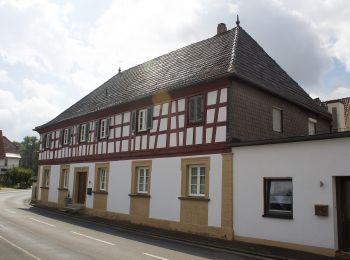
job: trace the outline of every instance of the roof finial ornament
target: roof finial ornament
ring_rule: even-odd
[[[238,27],[240,24],[239,17],[237,13],[237,17],[236,24]]]
[[[119,74],[121,71],[121,67],[119,67],[118,72]]]

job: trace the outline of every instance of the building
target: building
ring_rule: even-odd
[[[19,166],[19,162],[21,158],[20,153],[19,155],[18,147],[13,143],[6,137],[2,135],[2,130],[0,130],[0,164],[1,174],[5,173],[6,172],[8,168],[14,167],[18,167]]]
[[[74,203],[83,205],[85,213],[113,219],[130,221],[134,223],[228,239],[233,239],[235,232],[234,209],[237,198],[244,199],[241,194],[236,194],[234,177],[236,154],[235,145],[261,141],[330,133],[332,117],[330,113],[311,98],[243,29],[237,20],[237,27],[228,31],[225,24],[218,24],[216,36],[179,49],[119,73],[49,122],[34,129],[40,134],[41,144],[39,158],[38,203],[52,207],[64,207],[64,197],[71,196]],[[239,231],[242,238],[247,234]],[[317,246],[307,245],[313,250]],[[245,172],[239,168],[239,174]],[[251,190],[247,184],[245,190]],[[250,164],[255,165],[253,159]]]
[[[329,112],[332,114],[333,122],[332,130],[337,132],[342,131],[350,131],[350,97],[346,97],[346,98],[331,100],[323,102],[327,107]]]

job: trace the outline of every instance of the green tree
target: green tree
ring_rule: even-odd
[[[31,169],[27,169],[19,167],[12,167],[14,168],[10,168],[7,173],[8,175],[8,183],[9,181],[11,185],[15,185],[20,184],[20,187],[25,188],[29,187],[31,183],[31,179],[33,176],[33,170]]]
[[[38,157],[39,145],[39,141],[36,136],[29,137],[31,136],[26,136],[20,144],[20,151],[21,157],[20,164],[19,162],[20,167],[27,168],[31,169],[34,173],[36,176],[38,169]]]

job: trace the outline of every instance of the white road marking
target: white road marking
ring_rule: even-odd
[[[158,259],[165,260],[169,260],[169,259],[154,255],[146,253],[142,253],[145,255]]]
[[[99,239],[86,235],[82,234],[77,232],[71,231],[71,233],[81,236],[88,238],[92,240],[93,240],[103,243],[110,245],[116,245],[113,243],[109,242]]]
[[[41,260],[40,258],[32,254],[26,250],[20,247],[8,240],[1,236],[0,235],[0,239],[4,240],[6,242],[12,246],[26,254],[31,257],[37,260]]]
[[[34,218],[29,218],[29,219],[43,224],[53,227],[57,227],[55,225],[47,223],[48,222],[41,221]]]
[[[9,209],[4,209],[10,213],[15,214],[17,213],[13,210]]]

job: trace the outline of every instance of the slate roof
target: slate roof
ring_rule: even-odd
[[[235,76],[249,81],[270,92],[325,116],[330,117],[329,113],[315,102],[259,45],[254,39],[239,26],[228,31],[199,42],[194,43],[131,68],[117,74],[52,120],[45,124],[36,128],[37,130],[54,125],[63,121],[105,109],[109,107],[127,103],[154,94],[159,91],[186,87],[205,82],[229,76]]]
[[[18,148],[15,144],[10,141],[6,136],[2,136],[3,142],[5,153],[12,153],[17,154],[19,153]]]

